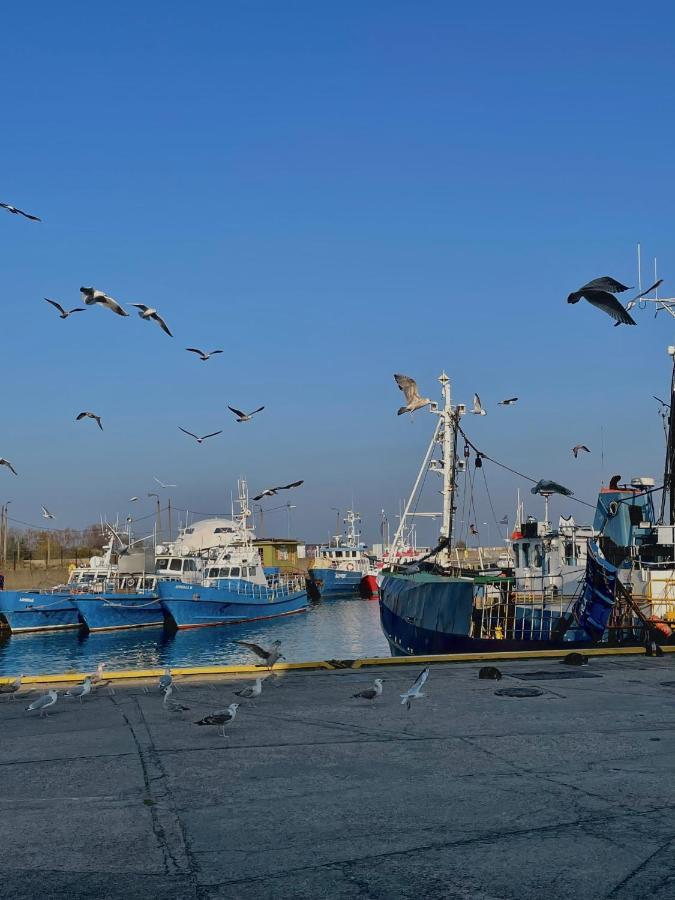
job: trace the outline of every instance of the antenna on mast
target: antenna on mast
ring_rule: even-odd
[[[641,269],[641,245],[639,241],[637,244],[637,256],[638,278],[638,290],[640,294],[642,292]]]

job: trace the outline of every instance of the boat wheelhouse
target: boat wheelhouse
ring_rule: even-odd
[[[358,596],[361,578],[371,571],[371,561],[366,553],[366,545],[361,542],[357,526],[361,521],[359,514],[349,508],[344,519],[345,529],[343,535],[336,535],[329,544],[319,547],[313,565],[309,567],[308,573],[314,589],[321,597]]]

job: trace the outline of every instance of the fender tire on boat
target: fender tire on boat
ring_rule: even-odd
[[[348,571],[352,571],[354,570],[354,566],[353,563],[348,563],[346,567]]]

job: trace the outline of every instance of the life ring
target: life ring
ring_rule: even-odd
[[[348,563],[346,567],[348,571],[352,571],[354,570],[354,566],[353,563]]]
[[[331,568],[336,569],[338,566],[337,562],[335,561],[334,560],[331,564]]]
[[[130,589],[132,589],[136,587],[136,581],[135,579],[130,577],[126,579],[126,583],[125,586]]]

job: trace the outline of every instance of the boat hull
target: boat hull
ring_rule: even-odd
[[[370,574],[366,574],[360,579],[359,590],[360,596],[364,599],[377,599],[379,593],[379,589],[376,575]]]
[[[77,610],[73,604],[69,593],[48,593],[10,590],[0,592],[0,616],[7,624],[13,633],[21,633],[70,629],[78,628],[81,624]]]
[[[141,592],[137,594],[116,594],[112,593],[76,595],[72,598],[82,620],[89,631],[101,631],[158,626],[163,626],[165,619],[164,612],[160,603],[158,594],[153,592]]]
[[[594,644],[590,639],[579,639],[579,632],[568,632],[569,639],[551,639],[548,624],[545,631],[532,624],[523,627],[521,637],[475,637],[471,635],[473,600],[473,585],[471,580],[419,574],[415,575],[387,575],[382,578],[380,586],[380,613],[381,625],[393,656],[443,654],[467,652],[498,652],[584,647]]]
[[[316,586],[322,598],[333,596],[359,596],[359,588],[362,576],[361,572],[357,570],[348,570],[332,568],[312,568],[308,571],[309,576]]]
[[[239,582],[238,588],[207,587],[176,582],[158,585],[162,607],[178,629],[209,627],[280,617],[305,611],[308,607],[309,600],[306,592],[295,592],[275,591],[259,585],[245,587]]]

